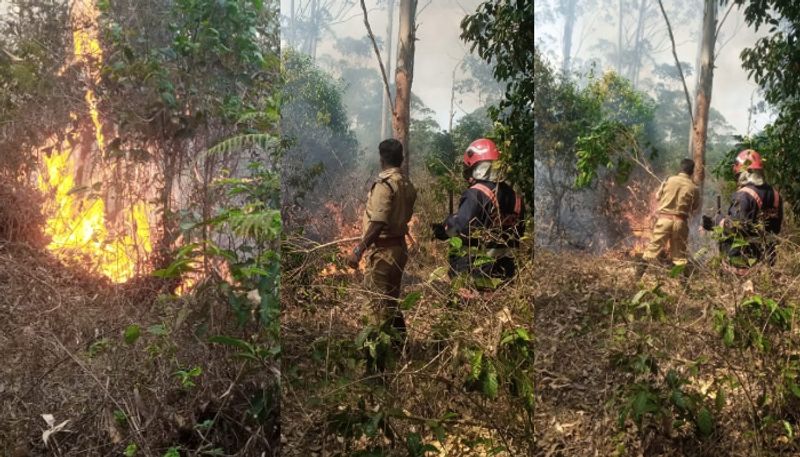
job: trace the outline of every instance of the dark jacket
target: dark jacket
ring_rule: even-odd
[[[717,224],[723,226],[725,238],[720,242],[720,250],[732,258],[738,258],[745,263],[738,266],[749,266],[752,260],[759,261],[766,257],[771,264],[774,260],[776,243],[773,236],[780,232],[783,219],[783,200],[767,183],[759,187],[753,184],[748,184],[734,193],[727,215],[718,217]],[[748,242],[746,246],[739,246],[736,239]],[[758,197],[752,196],[751,191]]]
[[[448,217],[444,224],[448,232],[455,231],[465,241],[465,245],[482,246],[490,248],[507,247],[518,247],[520,239],[524,234],[525,226],[525,208],[522,204],[517,224],[509,227],[496,227],[493,220],[496,216],[494,204],[490,198],[478,189],[470,187],[462,194],[457,213]],[[498,185],[490,181],[476,181],[494,192],[500,207],[500,218],[514,213],[517,195],[509,184],[501,181]],[[490,240],[484,243],[475,233],[476,229],[491,229],[492,233]]]

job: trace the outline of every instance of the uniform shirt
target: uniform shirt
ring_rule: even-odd
[[[477,228],[486,229],[492,227],[495,210],[494,205],[490,198],[480,191],[469,187],[462,195],[457,213],[448,217],[445,222],[445,227],[448,233],[456,233],[464,239],[471,238],[470,230]],[[509,184],[502,182],[497,186],[495,182],[487,181],[476,181],[486,186],[495,193],[499,204],[501,216],[513,213],[516,200],[516,194]],[[518,245],[519,239],[524,235],[525,223],[525,208],[523,204],[519,220],[515,227],[510,228],[501,236],[509,247]]]
[[[691,179],[688,174],[682,172],[669,178],[662,185],[657,193],[658,207],[658,212],[668,214],[687,217],[699,209],[701,201],[697,185]]]
[[[372,186],[368,196],[367,202],[362,224],[363,231],[365,235],[371,222],[380,222],[386,224],[380,234],[380,238],[404,237],[408,232],[408,223],[411,218],[416,198],[416,190],[410,180],[401,172],[400,168],[394,167],[382,171]]]

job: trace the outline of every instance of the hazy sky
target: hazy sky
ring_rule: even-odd
[[[712,107],[720,111],[739,133],[745,133],[747,127],[750,98],[757,86],[747,78],[747,72],[741,68],[740,52],[743,48],[752,46],[760,34],[756,34],[744,21],[742,12],[734,6],[723,25],[718,43],[717,58],[712,93]],[[601,37],[616,42],[617,28],[615,1],[598,2],[603,5],[580,17],[576,24],[573,39],[573,49],[579,46],[578,57],[584,59],[600,52],[592,47]],[[680,61],[690,62],[696,69],[696,64],[703,13],[702,6],[695,12],[688,12],[688,18],[682,21],[678,17],[675,0],[664,0],[664,4],[676,34],[677,51]],[[555,21],[538,24],[535,32],[538,43],[544,43],[550,52],[551,57],[560,65],[564,18],[556,17]],[[665,41],[664,50],[655,57],[659,63],[674,63],[669,41]],[[753,116],[751,131],[760,129],[769,121],[769,115]],[[660,13],[653,23],[658,27],[657,33],[665,34],[666,27]],[[695,74],[686,80],[690,93],[694,98]],[[535,0],[536,11],[544,11],[542,0]],[[728,7],[720,8],[719,19],[726,13]],[[757,103],[761,98],[756,92],[754,99]],[[653,1],[655,10],[659,12],[657,2]],[[647,62],[645,68],[651,68],[651,63]]]
[[[460,22],[465,15],[475,10],[481,0],[420,0],[418,10],[418,23],[413,84],[411,89],[430,108],[436,112],[435,118],[443,128],[447,127],[453,68],[468,52],[468,48],[460,39]],[[332,30],[337,36],[359,38],[367,36],[360,5],[357,0],[344,16],[342,21],[333,25]],[[377,36],[385,38],[388,20],[384,5],[378,8],[376,0],[367,0],[366,4],[368,8],[371,27]],[[467,95],[461,97],[460,109],[456,107],[456,119],[478,107],[478,99]],[[318,55],[334,52],[332,39],[322,39],[318,46]],[[290,0],[281,0],[282,15],[288,15]],[[394,28],[395,45],[396,39],[398,20],[395,14]],[[377,60],[373,57],[376,71],[378,68]],[[386,57],[382,56],[385,64]]]

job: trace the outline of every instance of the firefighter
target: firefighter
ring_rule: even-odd
[[[503,179],[499,169],[500,152],[494,142],[488,139],[478,139],[470,144],[463,157],[463,175],[469,186],[462,194],[457,212],[447,217],[443,224],[433,224],[434,237],[443,240],[453,237],[460,237],[463,242],[461,252],[454,252],[449,255],[450,278],[462,273],[467,273],[475,277],[499,278],[505,280],[513,278],[517,272],[512,249],[519,247],[520,238],[524,235],[524,207],[521,196],[513,190],[512,186]]]
[[[658,206],[657,218],[653,230],[651,239],[642,256],[643,261],[654,262],[669,241],[671,259],[674,265],[687,265],[687,244],[689,232],[688,220],[692,213],[698,210],[701,202],[698,187],[693,181],[691,177],[694,171],[694,162],[690,159],[683,159],[680,164],[680,170],[678,174],[667,179],[661,186],[657,194]]]
[[[747,149],[738,153],[733,166],[733,171],[736,177],[738,189],[732,196],[732,201],[726,215],[718,214],[714,221],[709,216],[703,216],[703,229],[712,231],[714,224],[722,228],[722,237],[719,242],[720,252],[723,256],[723,268],[741,276],[745,276],[758,261],[766,260],[770,265],[774,264],[776,252],[776,242],[775,237],[780,231],[783,218],[783,206],[780,194],[766,182],[761,155],[755,150]]]
[[[369,192],[363,220],[363,229],[362,240],[347,257],[347,265],[356,269],[362,257],[367,252],[367,263],[365,271],[365,288],[374,295],[373,305],[380,323],[393,328],[401,340],[405,340],[406,324],[398,303],[404,269],[408,258],[408,253],[405,237],[409,231],[408,224],[412,216],[416,197],[416,190],[409,178],[402,173],[401,168],[404,158],[402,143],[394,139],[388,139],[379,144],[381,172],[373,183]]]

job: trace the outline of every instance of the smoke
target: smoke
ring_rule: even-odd
[[[711,108],[718,110],[739,133],[754,133],[770,121],[772,114],[767,112],[749,115],[748,108],[762,100],[755,83],[748,79],[746,71],[741,68],[740,52],[745,48],[752,46],[765,32],[756,32],[745,24],[743,10],[727,5],[718,10],[718,23],[722,22],[717,40],[715,68]],[[578,3],[571,48],[572,70],[587,71],[594,65],[597,72],[617,69],[619,56],[616,50],[618,46],[620,2],[616,0],[570,0]],[[649,54],[643,60],[638,88],[652,93],[660,81],[658,71],[674,70],[675,63],[665,23],[657,3],[622,0],[625,11],[623,18],[623,58],[636,51],[635,43],[629,39],[635,34],[638,25],[640,5],[646,6],[643,26],[647,40],[642,52]],[[690,73],[687,78],[687,85],[692,97],[694,93],[703,9],[702,0],[663,0],[664,6],[673,28],[678,56],[683,65],[689,64]],[[537,27],[535,32],[537,44],[555,64],[563,61],[565,18],[560,14],[559,5],[571,1],[561,0],[537,1]],[[624,65],[622,74],[628,76]]]
[[[441,127],[446,128],[448,124],[453,69],[469,54],[469,48],[458,38],[461,32],[460,23],[465,16],[475,11],[481,0],[437,0],[433,1],[420,1],[418,7],[414,77],[412,91],[433,113],[433,117]],[[378,63],[368,38],[359,1],[325,1],[321,4],[331,4],[332,13],[337,13],[328,23],[319,24],[315,30],[320,38],[316,46],[316,62],[336,77],[342,77],[344,85],[354,88],[359,94],[372,96],[379,101],[383,92]],[[390,56],[386,55],[388,15],[386,9],[387,1],[370,0],[366,2],[370,23],[378,41],[384,65],[394,67],[395,52]],[[301,28],[301,13],[308,12],[307,1],[281,0],[281,11],[284,18],[282,36],[284,49],[290,45],[291,37],[290,13],[292,3],[296,9],[295,22],[297,29]],[[478,95],[472,91],[457,96],[454,116],[456,120],[482,106]],[[369,87],[363,87],[365,75],[343,72],[342,60],[348,64],[358,64],[373,73]],[[295,35],[295,48],[303,52],[302,37],[298,31]],[[457,70],[456,75],[457,82],[468,77],[463,70]],[[395,10],[393,35],[397,34],[398,17]],[[347,42],[360,44],[345,48]],[[388,76],[391,84],[394,76],[392,71]],[[302,35],[310,33],[306,25]],[[397,39],[395,35],[393,40],[396,45]]]

